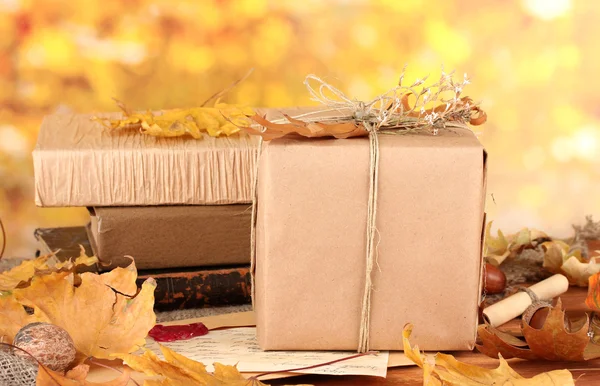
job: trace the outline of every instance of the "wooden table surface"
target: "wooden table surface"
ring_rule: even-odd
[[[422,370],[416,366],[405,367],[393,368],[388,370],[387,378],[356,376],[342,376],[338,377],[310,375],[278,380],[267,381],[270,385],[304,384],[331,386],[336,385],[363,385],[367,386],[376,385],[423,385]],[[600,359],[584,362],[565,362],[531,361],[516,359],[507,360],[511,367],[521,375],[528,378],[543,372],[560,369],[567,369],[571,371],[577,386],[600,385]],[[564,309],[571,311],[582,311],[587,310],[584,301],[588,289],[572,287],[567,293],[561,296]],[[498,360],[487,357],[476,351],[471,352],[460,352],[450,353],[463,362],[487,368],[497,368]],[[508,323],[505,327],[510,328],[518,328],[519,321],[515,320]]]

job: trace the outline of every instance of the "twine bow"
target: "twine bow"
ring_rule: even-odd
[[[328,135],[340,138],[346,138],[350,136],[369,135],[369,189],[366,224],[365,283],[361,305],[361,309],[358,352],[367,352],[370,348],[371,301],[373,288],[372,271],[377,258],[376,235],[379,159],[379,134],[402,134],[430,128],[435,136],[441,128],[451,127],[465,127],[465,121],[475,124],[485,123],[486,115],[467,97],[460,98],[462,87],[468,83],[467,79],[461,84],[455,84],[450,76],[443,73],[439,82],[427,89],[416,90],[425,80],[419,80],[410,86],[402,86],[402,75],[398,86],[368,102],[350,99],[341,91],[314,75],[308,75],[304,82],[312,99],[328,108],[291,117],[270,121],[258,117],[252,118],[263,126],[260,130],[248,129],[250,133],[257,134],[266,139],[276,138],[294,132],[310,137]],[[258,158],[255,172],[252,219],[251,248],[251,276],[254,283],[256,232]],[[341,122],[353,122],[359,130],[339,132],[327,132],[328,124],[334,127]],[[441,94],[447,91],[454,91],[454,98],[449,100],[441,100]],[[425,110],[425,103],[437,102],[442,104]],[[409,103],[410,95],[416,99],[412,108]],[[267,126],[275,130],[275,134],[267,134]],[[260,156],[263,144],[260,140],[257,158]],[[435,93],[431,93],[431,87],[438,88]],[[252,290],[252,298],[254,303],[254,284]],[[309,124],[318,123],[316,127]]]

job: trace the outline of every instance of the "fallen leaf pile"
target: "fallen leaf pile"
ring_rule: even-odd
[[[574,385],[572,374],[567,370],[556,370],[540,374],[528,379],[521,376],[511,368],[503,357],[499,356],[500,363],[496,369],[487,369],[460,362],[451,355],[439,353],[435,354],[434,363],[430,363],[427,357],[420,352],[417,346],[412,347],[409,340],[412,330],[412,325],[404,326],[403,335],[404,352],[407,357],[424,370],[423,386],[473,386],[478,385],[535,386]]]
[[[204,132],[213,137],[224,135],[228,136],[239,132],[240,128],[248,124],[248,117],[254,115],[254,111],[246,107],[221,103],[216,103],[214,107],[198,107],[194,108],[165,110],[159,113],[147,112],[135,112],[126,107],[124,103],[117,101],[117,105],[123,112],[125,116],[123,119],[110,119],[94,118],[94,120],[104,122],[106,126],[113,130],[138,130],[144,134],[161,137],[175,137],[189,135],[196,139],[201,139]]]
[[[600,271],[600,263],[597,263],[595,257],[588,260],[582,255],[580,250],[561,240],[553,239],[543,232],[533,229],[523,229],[517,233],[505,236],[500,229],[495,237],[491,233],[492,221],[486,226],[484,255],[487,262],[496,266],[500,265],[508,259],[516,259],[524,249],[537,249],[544,252],[543,267],[553,273],[564,274],[569,280],[570,284],[586,287],[590,276]]]
[[[479,342],[476,346],[479,351],[488,356],[495,358],[519,358],[532,360],[541,359],[555,361],[584,361],[600,357],[600,346],[590,341],[590,321],[588,315],[570,318],[566,316],[559,298],[556,306],[544,308],[535,313],[548,312],[545,320],[541,326],[536,325],[532,326],[527,320],[522,320],[522,336],[503,331],[486,324],[478,327]]]
[[[175,352],[166,347],[159,345],[165,360],[161,360],[151,351],[145,351],[143,355],[123,354],[115,354],[114,356],[123,360],[124,363],[132,369],[153,377],[160,377],[160,379],[145,380],[144,386],[183,386],[196,385],[200,386],[204,385],[217,386],[264,386],[264,384],[256,379],[245,379],[234,366],[229,366],[216,363],[214,365],[215,369],[214,373],[208,373],[204,365]]]
[[[66,330],[72,338],[81,357],[109,358],[111,354],[133,352],[143,345],[148,332],[155,325],[155,315],[153,310],[155,282],[152,278],[146,280],[139,291],[136,284],[137,270],[133,261],[128,268],[117,268],[102,275],[88,272],[77,274],[72,268],[78,263],[56,265],[51,269],[46,269],[44,259],[25,263],[25,267],[17,267],[9,272],[10,283],[17,283],[19,288],[1,292],[0,299],[0,336],[7,342],[11,342],[20,328],[31,322],[46,322],[54,324]],[[79,261],[88,261],[90,258],[80,256]]]

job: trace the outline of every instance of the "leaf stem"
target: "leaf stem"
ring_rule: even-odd
[[[93,357],[88,357],[87,359],[89,362],[101,367],[113,370],[121,374],[124,372],[116,368],[103,364],[99,362],[96,361],[95,362]],[[137,386],[140,386],[138,382],[130,376],[129,379],[131,381]]]

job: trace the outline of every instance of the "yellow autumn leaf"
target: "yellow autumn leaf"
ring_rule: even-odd
[[[87,256],[82,246],[80,257],[59,262],[53,254],[41,256],[35,259],[26,260],[8,271],[0,273],[0,291],[9,291],[19,287],[26,286],[33,277],[46,274],[53,272],[66,271],[74,271],[77,266],[83,265],[90,266],[99,262],[95,256]]]
[[[32,315],[27,313],[22,304],[16,301],[11,294],[0,295],[0,342],[11,343],[19,330],[24,326],[30,323],[48,321],[44,316],[34,314]]]
[[[105,122],[112,130],[127,129],[136,129],[147,135],[162,137],[175,137],[189,135],[196,139],[201,139],[204,132],[213,137],[232,135],[239,132],[240,128],[248,125],[248,117],[255,114],[253,110],[245,106],[216,103],[214,107],[199,107],[184,109],[178,109],[166,110],[156,113],[150,111],[143,113],[130,111],[123,103],[116,101],[126,117],[120,119],[106,120],[93,118]]]
[[[75,258],[67,259],[61,262],[58,262],[51,267],[58,271],[65,270],[72,270],[76,267],[82,265],[91,266],[99,262],[96,256],[87,256],[84,248],[80,244],[80,255]]]
[[[459,362],[451,355],[436,353],[434,363],[429,363],[424,355],[420,353],[417,346],[412,347],[409,340],[413,326],[409,324],[404,327],[403,334],[404,354],[418,366],[424,369],[424,386],[470,386],[493,385],[516,386],[552,386],[559,385],[563,386],[574,385],[572,374],[567,370],[555,370],[537,375],[532,378],[524,378],[514,371],[500,355],[499,366],[495,369],[487,369]]]
[[[148,331],[154,326],[156,318],[153,310],[155,282],[151,277],[144,282],[140,291],[136,294],[136,286],[137,272],[133,261],[128,268],[118,268],[101,275],[87,272],[79,275],[81,282],[77,287],[74,283],[75,274],[66,272],[57,272],[42,276],[34,277],[29,287],[14,290],[13,295],[16,301],[34,309],[35,314],[66,330],[72,338],[78,351],[86,356],[93,356],[99,358],[109,358],[111,354],[132,352],[144,345]],[[0,318],[0,326],[5,322]]]
[[[54,255],[45,255],[31,260],[26,260],[8,271],[0,273],[0,291],[9,291],[30,280],[35,274],[37,270],[47,268],[47,260]]]
[[[497,237],[492,236],[491,229],[493,223],[491,220],[486,226],[485,235],[484,252],[484,256],[488,262],[496,266],[500,265],[505,259],[509,256],[510,252],[508,249],[509,243],[505,237],[501,230],[498,229],[497,233]]]
[[[122,359],[125,364],[134,370],[153,377],[160,376],[162,379],[148,380],[144,381],[144,386],[181,386],[196,385],[201,386],[205,385],[216,386],[264,386],[264,384],[255,379],[247,379],[233,366],[223,365],[218,363],[214,363],[215,370],[212,374],[207,372],[204,364],[192,360],[182,355],[175,352],[164,346],[160,345],[161,352],[165,358],[164,361],[160,359],[152,352],[148,350],[141,355],[127,354],[116,354],[112,356]]]

